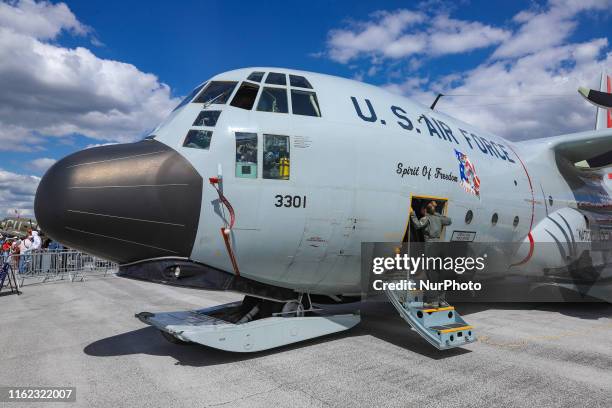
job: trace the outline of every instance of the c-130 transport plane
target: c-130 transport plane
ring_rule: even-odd
[[[411,238],[409,215],[411,207],[417,212],[432,199],[453,222],[444,229],[441,241],[518,243],[506,268],[517,271],[531,264],[541,278],[545,270],[566,266],[580,255],[571,251],[575,243],[608,240],[611,218],[612,120],[606,106],[598,108],[597,130],[513,143],[378,87],[338,77],[282,68],[245,68],[222,73],[197,86],[144,141],[85,149],[58,161],[42,178],[35,199],[35,213],[40,226],[48,235],[64,244],[120,263],[120,276],[198,288],[231,290],[246,294],[243,301],[195,311],[137,314],[142,321],[159,328],[167,339],[176,342],[194,342],[225,350],[247,352],[267,349],[347,329],[359,323],[359,313],[327,315],[315,305],[358,301],[362,292],[360,256],[361,242],[408,242]],[[431,307],[416,295],[404,300],[388,292],[388,297],[403,318],[431,344],[441,349],[460,346],[476,340],[473,330],[450,305]],[[543,243],[556,244],[557,252],[545,252]]]

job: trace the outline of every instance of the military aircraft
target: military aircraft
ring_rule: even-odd
[[[612,124],[598,119],[596,130],[514,143],[383,89],[349,79],[283,68],[245,68],[222,73],[198,85],[144,141],[85,149],[56,162],[42,178],[35,199],[35,213],[41,227],[56,241],[120,263],[120,275],[167,284],[244,292],[244,301],[196,311],[137,314],[142,321],[159,328],[170,341],[199,343],[225,350],[246,352],[263,350],[347,329],[359,323],[358,313],[327,314],[321,304],[355,302],[363,292],[361,250],[363,242],[405,243],[419,240],[418,234],[410,231],[409,209],[417,210],[433,199],[453,223],[444,230],[443,241],[454,243],[509,243],[506,266],[509,271],[538,278],[576,262],[586,252],[576,249],[578,243],[606,243],[611,229]],[[432,345],[443,350],[475,341],[475,333],[451,305],[430,308],[416,292],[408,298],[386,292],[401,316]],[[578,291],[579,283],[567,279],[561,284]],[[607,261],[606,251],[592,262]],[[599,107],[598,118],[610,113]]]

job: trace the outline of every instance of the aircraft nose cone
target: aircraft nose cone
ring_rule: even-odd
[[[165,256],[190,257],[198,226],[203,182],[202,178],[186,159],[169,147],[155,140],[145,140],[137,143],[106,146],[88,149],[72,154],[53,165],[42,178],[37,191],[34,204],[36,218],[41,229],[52,238],[69,247],[121,263],[125,263]]]

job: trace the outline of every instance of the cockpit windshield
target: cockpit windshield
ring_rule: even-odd
[[[317,98],[316,94],[313,92],[304,91],[292,89],[291,91],[292,109],[293,114],[320,117],[321,115]]]
[[[258,111],[272,112],[283,113],[288,113],[287,90],[284,88],[264,87],[263,91],[259,100],[257,108]]]
[[[194,103],[215,104],[224,104],[226,103],[237,84],[237,82],[233,81],[212,81],[200,94],[194,101]]]
[[[206,81],[204,83],[195,88],[173,109],[173,112],[177,110],[191,101],[195,96],[195,95],[199,93],[202,88],[206,85]]]
[[[256,71],[257,72],[253,72],[246,78],[249,80],[256,82],[261,82],[262,79],[264,75],[264,72]]]
[[[308,80],[305,77],[296,75],[289,75],[290,79],[290,85],[293,87],[299,87],[312,89],[312,87]]]
[[[306,77],[300,75],[272,72],[254,71],[249,74],[247,79],[238,85],[238,81],[210,81],[201,85],[193,90],[191,94],[187,96],[175,110],[189,102],[203,104],[202,110],[207,111],[208,106],[214,104],[229,104],[234,107],[249,110],[255,109],[261,112],[285,113],[305,116],[318,117],[322,116],[318,99],[311,83]],[[218,116],[209,118],[200,117],[194,122],[194,126],[213,126]],[[203,119],[212,120],[211,124],[202,122]]]

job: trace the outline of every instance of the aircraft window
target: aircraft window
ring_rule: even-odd
[[[306,91],[295,90],[291,89],[292,105],[292,112],[295,114],[303,115],[320,117],[321,115],[319,108],[318,101],[315,93]]]
[[[196,103],[204,103],[225,104],[238,82],[228,81],[212,81],[206,88],[194,101]]]
[[[173,110],[174,111],[178,110],[180,108],[190,102],[194,97],[206,84],[206,82],[205,82],[192,90]]]
[[[213,131],[205,130],[200,130],[190,129],[188,133],[183,144],[184,148],[185,147],[209,150],[209,149]]]
[[[288,180],[290,172],[290,162],[289,137],[280,135],[266,135],[264,137],[263,166],[263,178],[268,179],[273,179]]]
[[[492,216],[491,222],[494,227],[497,224],[498,220],[498,214],[496,213],[495,212]]]
[[[222,111],[201,111],[195,121],[193,122],[192,126],[208,126],[213,127],[215,126],[220,115]]]
[[[285,74],[270,72],[267,77],[265,83],[267,84],[282,85],[286,85],[286,76]]]
[[[295,87],[299,87],[312,89],[312,87],[308,80],[305,77],[301,76],[293,75],[289,75],[290,81],[290,85]]]
[[[246,78],[249,80],[256,82],[261,82],[261,81],[263,78],[264,72],[253,72]]]
[[[519,217],[517,216],[515,216],[513,222],[513,226],[516,227],[518,226],[519,222]]]
[[[464,220],[466,224],[470,224],[471,223],[473,218],[473,214],[472,210],[468,210],[466,213],[465,218],[465,220]]]
[[[257,178],[257,133],[235,132],[236,142],[236,177],[243,178]]]
[[[235,95],[230,105],[247,110],[251,110],[254,104],[260,86],[251,83],[243,82],[238,90]]]
[[[278,88],[264,87],[258,103],[257,110],[262,111],[271,112],[288,113],[288,109],[287,92],[285,88]]]

